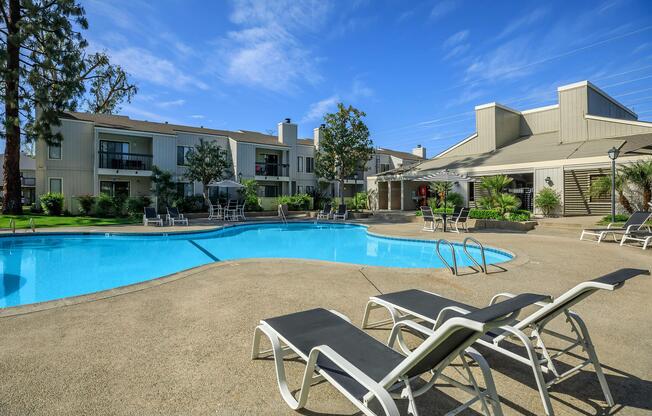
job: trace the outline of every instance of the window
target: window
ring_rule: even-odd
[[[303,192],[303,188],[305,187],[301,186],[297,186],[297,194],[302,194]]]
[[[62,179],[60,178],[50,178],[49,181],[49,192],[56,193],[62,193]]]
[[[185,197],[189,197],[194,195],[194,188],[192,183],[186,182],[177,182],[176,185],[177,194],[180,196]]]
[[[60,160],[62,158],[61,143],[52,143],[48,145],[48,158],[51,159],[56,159]]]
[[[380,171],[378,172],[385,172],[390,170],[390,164],[380,164]]]
[[[314,171],[314,158],[312,157],[306,157],[306,173],[313,173]]]
[[[266,197],[278,197],[279,195],[279,187],[276,185],[264,185],[263,187],[262,185],[263,191],[263,196]]]
[[[590,196],[589,202],[610,202],[610,192],[606,192],[605,194],[596,196]],[[601,180],[604,177],[608,175],[599,174],[595,174],[597,175],[590,175],[589,178],[590,183],[588,184],[590,185],[589,189],[590,189],[592,185],[596,182]]]
[[[471,201],[475,201],[475,183],[471,182],[469,183],[468,184],[468,191],[469,195],[468,200]]]
[[[304,159],[302,156],[298,156],[297,159],[297,171],[299,172],[303,172],[304,170]]]
[[[109,195],[113,197],[118,196],[129,197],[130,193],[130,183],[127,181],[100,181],[100,193]]]
[[[180,166],[187,166],[187,157],[189,152],[193,149],[192,147],[184,146],[177,146],[177,165]]]
[[[122,154],[129,153],[129,143],[127,142],[100,140],[100,151],[102,152],[114,154]]]
[[[306,186],[305,189],[305,193],[309,195],[313,195],[315,191],[315,187],[313,186]]]

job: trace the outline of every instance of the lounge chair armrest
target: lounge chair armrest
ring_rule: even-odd
[[[429,336],[433,334],[434,330],[426,327],[414,321],[408,319],[396,322],[393,326],[388,343],[388,346],[393,347],[394,340],[397,334],[397,332],[401,330],[405,327],[414,330],[423,334],[424,335]]]
[[[614,223],[609,223],[606,228],[607,229],[611,229],[612,226],[616,224]]]
[[[499,293],[493,296],[489,304],[490,305],[494,305],[499,299],[504,298],[513,298],[517,296],[515,294],[507,292],[502,292],[504,293]],[[549,298],[549,302],[545,301],[541,301],[535,302],[532,304],[542,307],[553,301],[552,297]]]
[[[306,375],[308,371],[312,372],[317,361],[318,356],[322,354],[359,383],[367,389],[375,396],[384,410],[386,415],[391,416],[399,416],[400,414],[396,405],[389,392],[378,383],[330,347],[326,345],[320,345],[311,350],[308,360],[308,364],[306,368]],[[312,380],[308,377],[304,376],[304,383],[308,383]],[[303,388],[308,386],[301,386]]]
[[[625,231],[625,234],[629,234],[632,230],[633,229],[637,230],[641,228],[645,224],[629,224]],[[647,227],[648,229],[650,228],[648,227]]]

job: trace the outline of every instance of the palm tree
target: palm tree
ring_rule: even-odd
[[[495,176],[484,177],[481,181],[480,186],[488,192],[490,197],[493,198],[500,194],[507,187],[513,182],[513,179],[505,175],[493,175]]]
[[[453,188],[453,184],[450,182],[431,182],[431,189],[437,194],[439,202],[438,205],[443,203],[445,195],[451,192]]]
[[[494,197],[493,202],[493,208],[497,211],[503,216],[507,213],[516,211],[521,205],[521,200],[517,197],[511,194],[505,193],[500,193]]]
[[[650,160],[642,161],[638,161],[620,168],[620,174],[623,176],[624,180],[636,186],[643,191],[643,199],[642,210],[648,211],[652,197],[652,159]]]
[[[603,197],[609,195],[611,188],[611,176],[603,176],[592,182],[589,191],[590,197]],[[626,182],[625,178],[621,171],[618,171],[616,175],[616,191],[618,195],[618,201],[628,213],[633,213],[633,209],[629,201],[624,194],[624,190]]]

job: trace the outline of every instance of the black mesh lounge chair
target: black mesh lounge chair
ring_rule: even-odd
[[[143,226],[147,226],[151,224],[162,226],[163,226],[163,221],[160,216],[161,215],[158,215],[155,208],[153,207],[145,207],[144,209],[143,222]]]
[[[338,207],[337,211],[333,214],[333,218],[334,220],[339,219],[346,220],[348,215],[348,212],[346,204],[339,204]]]
[[[652,232],[648,226],[647,230],[643,230],[639,229],[639,230],[630,231],[629,233],[625,233],[622,238],[620,244],[622,246],[628,241],[634,241],[642,243],[642,248],[644,251],[652,241]]]
[[[439,378],[474,395],[471,400],[459,407],[464,408],[479,399],[485,413],[502,414],[490,370],[482,356],[469,346],[487,332],[514,320],[521,309],[546,297],[541,295],[523,294],[464,316],[453,317],[434,330],[410,321],[398,323],[393,329],[393,334],[405,329],[421,333],[426,339],[420,346],[406,356],[377,340],[356,327],[344,316],[334,311],[315,309],[264,320],[255,329],[252,352],[252,360],[273,352],[276,366],[277,381],[283,398],[292,409],[297,410],[305,406],[311,385],[325,379],[341,392],[367,415],[376,415],[367,405],[375,398],[386,415],[400,415],[393,399],[406,397],[409,401],[408,412],[418,415],[413,397],[425,393]],[[297,399],[291,392],[286,380],[283,358],[293,353],[307,364]],[[457,357],[461,358],[470,386],[441,373]],[[477,363],[482,370],[486,389],[481,389],[469,369],[469,361]],[[429,382],[413,390],[411,381],[427,373],[433,375]],[[264,333],[271,340],[272,350],[260,351],[260,338]]]
[[[454,228],[450,228],[451,232],[460,233],[460,227],[468,233],[468,227],[467,223],[470,211],[470,208],[461,208],[456,215],[455,213],[451,216],[447,218],[447,222]]]
[[[172,207],[167,207],[167,220],[169,224],[173,226],[177,224],[177,223],[182,224],[188,225],[188,219],[184,217],[184,215],[180,213],[179,212],[178,208]]]
[[[435,232],[441,222],[441,218],[435,217],[432,210],[430,206],[421,206],[420,209],[422,214],[423,220],[423,226],[422,231]]]
[[[617,241],[616,234],[626,234],[632,231],[641,229],[645,224],[648,219],[652,216],[652,212],[638,211],[633,213],[621,227],[615,227],[615,224],[611,223],[605,228],[584,229],[579,240],[583,240],[585,236],[592,236],[597,237],[597,243],[599,243],[608,235],[612,235],[615,241]]]
[[[331,215],[332,205],[331,203],[325,203],[323,208],[322,210],[318,212],[317,218],[320,219],[330,219]]]
[[[587,327],[579,315],[569,309],[579,302],[599,290],[613,291],[623,286],[626,281],[638,275],[649,275],[649,271],[638,269],[622,269],[598,278],[581,283],[552,301],[540,302],[536,304],[539,308],[524,319],[490,332],[476,342],[531,367],[534,374],[546,415],[554,415],[548,392],[549,387],[566,379],[590,364],[593,366],[608,405],[613,406],[614,402],[588,331]],[[475,307],[448,299],[435,294],[419,290],[408,290],[371,297],[366,307],[361,328],[375,327],[391,322],[402,322],[407,319],[416,319],[437,326],[451,316],[479,310]],[[569,353],[574,357],[580,357],[576,352],[570,352],[578,347],[585,350],[587,356],[582,363],[565,372],[560,372],[554,361],[559,357]],[[574,336],[557,333],[546,328],[547,324],[559,315],[564,315]],[[527,356],[517,354],[503,346],[507,337],[517,338],[527,350]],[[389,312],[392,319],[369,323],[370,312],[377,308],[386,308]],[[564,347],[554,351],[547,349],[542,334],[556,338],[555,347],[559,346],[558,342],[565,343]],[[502,293],[493,297],[490,304],[494,304],[500,298],[515,296],[508,293]],[[398,333],[398,342],[402,349],[408,349]],[[535,347],[540,350],[540,355],[536,352]]]

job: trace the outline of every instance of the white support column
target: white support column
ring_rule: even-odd
[[[392,202],[392,183],[393,182],[389,181],[387,183],[388,187],[387,206],[388,211],[393,209]]]
[[[400,207],[401,211],[404,211],[404,182],[402,179],[400,183],[401,185],[401,200]]]

